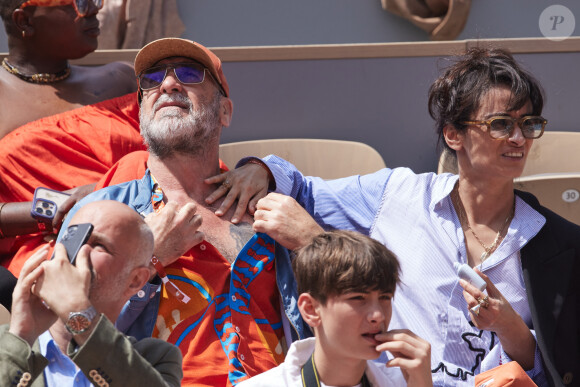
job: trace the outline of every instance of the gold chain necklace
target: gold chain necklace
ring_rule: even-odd
[[[461,224],[465,224],[467,228],[472,234],[484,250],[480,257],[481,263],[485,260],[494,252],[498,245],[501,240],[501,236],[505,230],[515,213],[515,197],[513,202],[512,210],[507,217],[503,224],[501,228],[498,232],[493,242],[489,247],[484,244],[471,227],[468,220],[464,206],[458,192],[458,185],[453,189],[452,193],[454,201],[457,203],[458,209],[458,216]]]
[[[43,84],[53,83],[61,81],[69,77],[71,73],[70,67],[68,62],[66,68],[56,73],[41,73],[29,75],[21,73],[17,68],[9,63],[5,57],[2,62],[2,67],[12,74],[25,81],[30,83]]]

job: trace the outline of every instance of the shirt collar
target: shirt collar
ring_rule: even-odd
[[[429,206],[430,211],[434,211],[434,210],[442,205],[443,200],[447,198],[450,194],[458,180],[459,175],[447,174],[443,174],[443,176],[439,174],[439,178],[445,176],[446,180],[441,184],[434,184],[433,188],[430,205]]]
[[[60,350],[54,341],[49,331],[47,330],[38,337],[38,340],[40,347],[41,352],[45,357],[47,353],[51,353],[56,350],[59,354],[61,352]]]
[[[76,373],[77,368],[73,361],[69,357],[62,353],[49,331],[48,330],[39,336],[38,340],[40,346],[41,354],[46,357],[50,364],[54,363],[58,364],[58,369],[62,371],[64,374],[73,375]]]

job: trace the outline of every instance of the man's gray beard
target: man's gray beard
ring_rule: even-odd
[[[218,90],[210,101],[201,98],[198,108],[194,109],[191,100],[182,94],[162,94],[156,102],[150,114],[146,115],[141,108],[140,113],[140,120],[141,134],[150,152],[160,158],[165,158],[175,153],[179,153],[195,155],[202,155],[208,144],[218,136],[221,125],[219,117],[219,111],[221,95]],[[188,104],[188,114],[184,118],[176,108],[160,112],[158,119],[154,119],[155,111],[159,105],[168,102],[175,102]]]

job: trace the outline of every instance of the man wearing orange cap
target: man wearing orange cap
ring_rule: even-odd
[[[219,218],[204,199],[219,187],[203,181],[219,173],[219,141],[222,128],[231,123],[233,104],[229,97],[229,88],[219,59],[204,46],[188,40],[169,38],[155,41],[145,46],[136,56],[135,69],[139,84],[141,132],[150,153],[143,178],[102,189],[86,197],[73,209],[69,219],[82,205],[96,200],[111,199],[124,202],[144,216],[155,233],[154,263],[158,274],[127,304],[117,323],[119,329],[139,339],[146,336],[159,337],[177,345],[183,353],[184,385],[232,385],[282,363],[289,343],[310,334],[296,307],[297,296],[288,252],[265,234],[255,234],[252,228],[253,219],[247,213],[235,222],[228,221],[234,210]]]

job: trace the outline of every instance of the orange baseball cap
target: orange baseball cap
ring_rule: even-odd
[[[143,71],[153,66],[158,62],[164,59],[172,57],[183,57],[192,59],[197,61],[204,65],[210,72],[214,78],[221,86],[227,97],[229,97],[229,87],[222,69],[221,60],[211,51],[202,45],[193,41],[179,38],[162,38],[147,44],[139,51],[135,59],[134,66],[134,71],[137,76]]]

